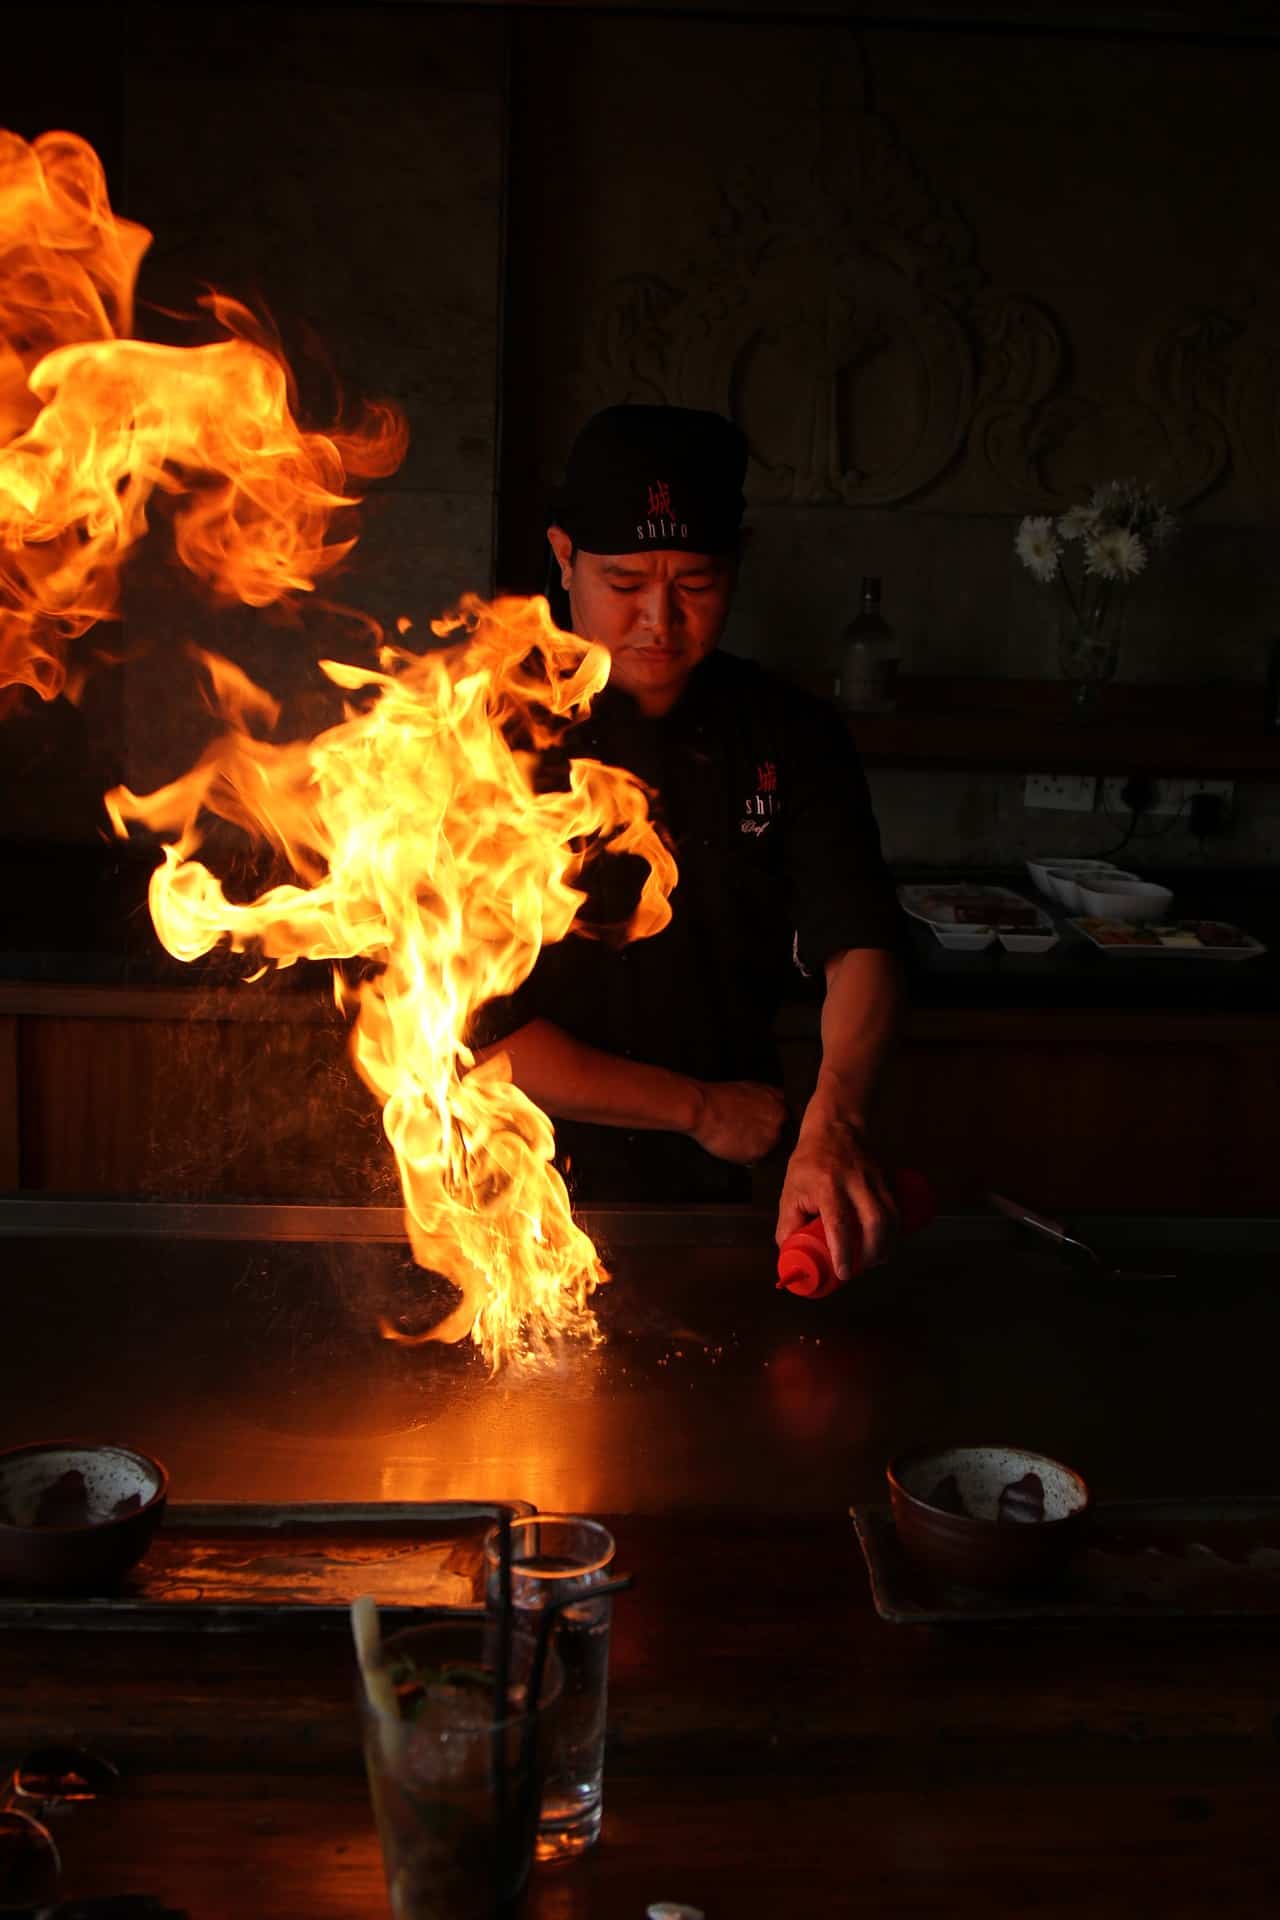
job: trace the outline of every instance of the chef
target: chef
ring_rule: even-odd
[[[630,404],[601,411],[579,433],[550,516],[551,600],[561,624],[606,646],[612,662],[609,684],[568,740],[569,751],[628,769],[654,791],[653,812],[672,843],[679,871],[668,928],[625,946],[575,933],[544,951],[524,988],[491,1011],[486,1037],[509,1053],[514,1080],[555,1120],[559,1159],[577,1199],[695,1201],[749,1199],[751,1168],[781,1142],[788,1122],[772,1026],[793,968],[822,983],[821,1064],[785,1169],[777,1227],[779,1241],[805,1218],[821,1214],[839,1273],[848,1278],[860,1230],[868,1265],[888,1248],[895,1208],[870,1137],[873,1102],[899,1010],[896,908],[863,775],[843,720],[828,706],[719,646],[738,579],[747,449],[738,427],[714,412]],[[606,928],[629,916],[643,870],[631,855],[588,862],[583,926]]]

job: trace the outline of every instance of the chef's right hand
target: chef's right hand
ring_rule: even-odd
[[[752,1081],[696,1082],[700,1098],[696,1120],[688,1132],[698,1145],[715,1157],[746,1166],[762,1159],[776,1144],[782,1132],[787,1112],[783,1095],[777,1088]]]

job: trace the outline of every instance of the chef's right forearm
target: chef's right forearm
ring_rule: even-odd
[[[624,1128],[694,1134],[699,1124],[707,1098],[701,1083],[687,1076],[590,1047],[550,1022],[537,1019],[518,1029],[497,1045],[483,1049],[480,1058],[502,1051],[510,1058],[513,1082],[550,1116]]]

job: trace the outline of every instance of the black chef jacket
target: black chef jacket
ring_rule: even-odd
[[[591,1046],[708,1081],[745,1079],[782,1084],[772,1026],[792,968],[820,978],[826,961],[846,948],[898,946],[898,912],[862,770],[843,720],[832,709],[738,657],[715,651],[696,668],[675,708],[659,719],[646,718],[623,691],[607,686],[587,718],[566,737],[566,753],[629,769],[656,792],[652,810],[672,843],[679,871],[669,926],[653,937],[624,944],[575,932],[543,951],[528,981],[515,995],[486,1009],[476,1034],[489,1042],[536,1018],[545,1018]],[[556,1121],[558,1157],[578,1200],[681,1200],[749,1198],[749,1176],[682,1136]],[[589,896],[578,920],[604,930],[630,916],[645,869],[637,857],[599,854],[588,861],[582,883]]]

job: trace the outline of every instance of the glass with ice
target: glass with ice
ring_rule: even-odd
[[[615,1548],[611,1534],[597,1521],[565,1514],[537,1514],[514,1520],[511,1527],[512,1599],[517,1618],[531,1619],[546,1603],[581,1593],[582,1598],[560,1608],[554,1642],[563,1674],[562,1696],[547,1716],[541,1810],[535,1850],[539,1859],[561,1858],[579,1853],[594,1843],[600,1832],[612,1597],[591,1601],[591,1589],[607,1583]],[[499,1587],[499,1544],[496,1529],[487,1536],[485,1546],[487,1590],[491,1607],[497,1602]]]
[[[366,1767],[384,1863],[391,1911],[396,1920],[503,1920],[518,1910],[532,1860],[550,1716],[563,1684],[559,1660],[553,1653],[546,1664],[539,1709],[530,1719],[527,1689],[533,1652],[533,1634],[518,1624],[512,1638],[506,1712],[497,1713],[488,1624],[480,1613],[438,1620],[396,1633],[378,1649],[360,1688]]]

